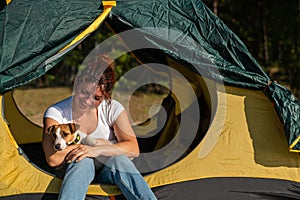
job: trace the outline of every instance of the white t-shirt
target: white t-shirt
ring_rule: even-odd
[[[93,133],[89,134],[90,137],[97,139],[101,138],[104,139],[111,141],[115,140],[113,129],[112,127],[114,123],[124,109],[124,108],[119,102],[115,100],[111,100],[111,102],[109,105],[106,101],[102,101],[100,105],[98,107],[98,123],[97,127]],[[51,118],[55,120],[59,123],[61,124],[66,123],[71,123],[73,122],[72,113],[72,97],[63,100],[53,105],[46,110],[44,114],[44,117]]]

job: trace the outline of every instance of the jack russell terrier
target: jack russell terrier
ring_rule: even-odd
[[[52,137],[54,141],[54,149],[58,151],[62,151],[64,149],[69,145],[75,144],[79,144],[79,143],[91,146],[95,146],[97,142],[96,141],[95,139],[90,137],[83,133],[78,130],[79,126],[73,123],[69,123],[67,124],[61,124],[53,125],[48,128],[48,133],[53,136]]]
[[[69,123],[67,124],[61,124],[53,125],[48,128],[48,132],[52,137],[54,141],[54,149],[58,151],[62,151],[64,149],[69,145],[75,144],[79,144],[80,143],[85,145],[94,146],[97,144],[101,145],[102,144],[107,144],[111,145],[114,143],[112,142],[101,139],[95,139],[78,130],[79,126],[73,123]],[[103,163],[109,158],[105,156],[99,156],[93,159],[94,163],[96,169],[100,169],[103,167]],[[58,170],[62,169],[65,165],[65,163],[62,164],[54,169]]]

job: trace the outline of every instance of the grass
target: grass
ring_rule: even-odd
[[[30,120],[36,124],[42,126],[42,120],[44,111],[52,104],[61,100],[71,95],[72,93],[72,89],[65,87],[57,87],[53,88],[49,88],[27,89],[14,89],[14,97],[17,104],[21,112]],[[137,123],[141,122],[145,120],[149,117],[149,110],[153,111],[152,106],[155,105],[160,104],[162,100],[166,95],[160,95],[153,93],[146,93],[136,92],[129,97],[129,100],[124,97],[129,96],[124,93],[113,94],[113,98],[121,102],[125,107],[131,118],[131,123]]]

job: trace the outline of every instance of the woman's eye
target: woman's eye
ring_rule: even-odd
[[[104,97],[100,96],[96,96],[94,97],[96,101],[99,101]]]
[[[85,96],[89,96],[90,95],[89,91],[83,90],[81,90],[80,93]]]
[[[83,94],[87,94],[87,91],[83,90],[80,90],[80,93]]]

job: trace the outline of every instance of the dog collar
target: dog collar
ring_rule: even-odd
[[[77,144],[79,142],[81,137],[80,138],[80,134],[77,134],[77,136],[73,142],[68,145]]]

